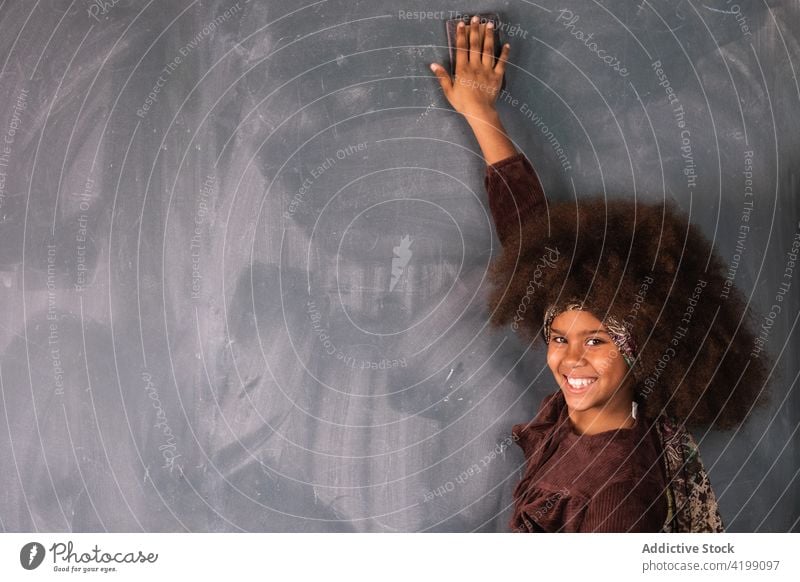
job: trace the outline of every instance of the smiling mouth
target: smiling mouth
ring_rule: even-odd
[[[596,377],[569,377],[562,374],[565,382],[573,391],[579,392],[584,391],[596,382],[598,378]]]

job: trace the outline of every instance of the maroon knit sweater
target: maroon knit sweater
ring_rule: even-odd
[[[536,417],[528,423],[513,425],[512,434],[527,460],[524,474],[514,491],[514,511],[509,524],[512,531],[556,532],[660,532],[667,518],[666,477],[663,465],[663,452],[654,426],[645,420],[641,407],[633,427],[606,431],[592,435],[579,435],[573,429],[561,390],[545,398]],[[524,154],[520,153],[486,167],[485,183],[490,206],[499,239],[503,244],[509,235],[519,231],[527,216],[545,210],[545,196],[538,177]]]

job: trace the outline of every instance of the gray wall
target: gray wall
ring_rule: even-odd
[[[587,194],[675,200],[708,235],[726,260],[734,261],[746,200],[755,202],[735,278],[763,322],[783,282],[792,285],[767,335],[767,349],[776,356],[774,406],[734,433],[696,433],[729,531],[798,531],[798,276],[785,278],[789,250],[798,233],[797,161],[800,12],[796,2],[553,2],[458,3],[327,1],[290,5],[252,0],[75,2],[6,0],[0,4],[0,402],[0,529],[7,531],[507,531],[512,489],[523,469],[522,453],[510,440],[510,426],[533,417],[542,397],[556,389],[539,346],[525,346],[509,332],[488,333],[484,305],[486,267],[498,250],[483,190],[483,163],[466,122],[448,107],[427,65],[447,61],[443,20],[407,18],[413,10],[498,10],[512,26],[507,100],[499,106],[512,138],[534,163],[552,200]],[[677,101],[670,102],[652,63],[660,61]],[[747,151],[752,152],[752,197],[744,197]],[[594,48],[620,60],[618,68],[601,61]],[[682,128],[691,148],[691,163],[682,154]]]

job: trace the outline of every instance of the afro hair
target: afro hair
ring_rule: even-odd
[[[636,384],[634,397],[650,420],[663,413],[688,426],[712,426],[723,430],[738,426],[757,407],[766,403],[768,355],[755,349],[754,319],[739,290],[726,279],[727,269],[707,239],[672,202],[650,203],[592,197],[577,201],[550,203],[547,210],[531,217],[504,242],[502,253],[490,264],[488,306],[493,329],[509,324],[529,342],[541,336],[546,308],[577,300],[603,323],[611,315],[628,328],[637,350],[632,372]]]

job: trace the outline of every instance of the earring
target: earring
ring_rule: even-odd
[[[632,406],[631,415],[634,420],[637,416],[638,404],[636,401],[632,401]]]

